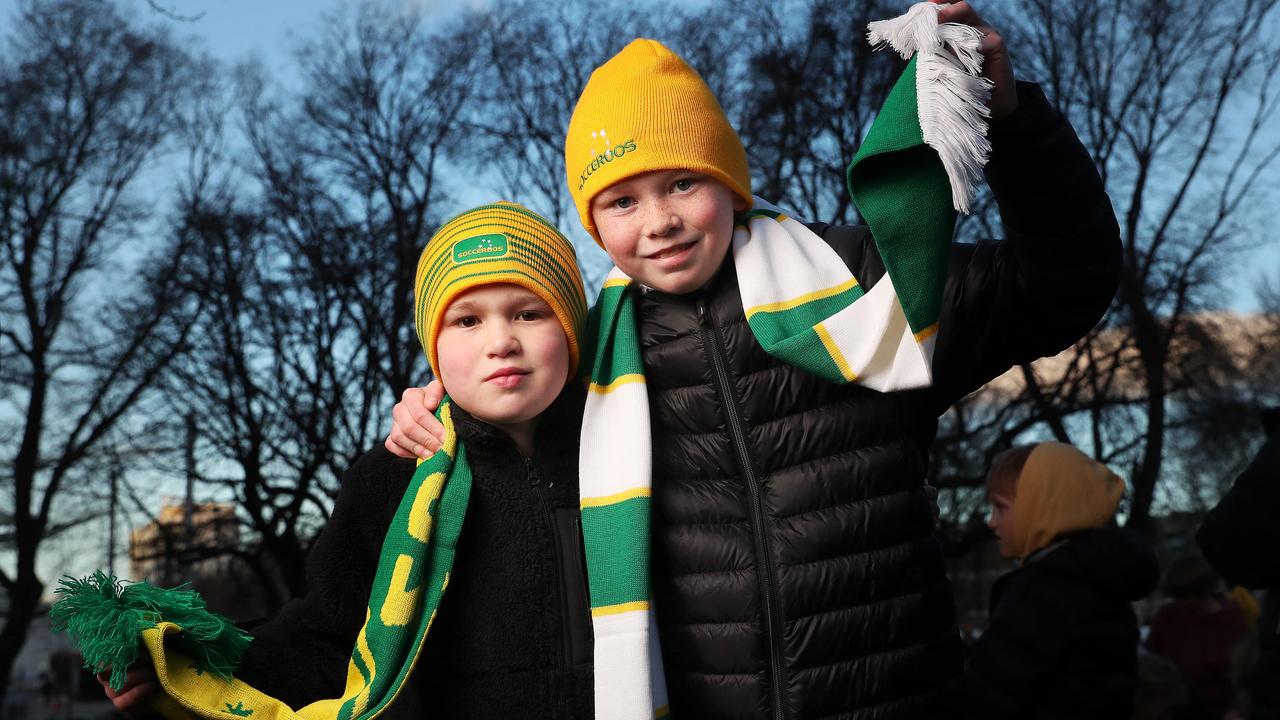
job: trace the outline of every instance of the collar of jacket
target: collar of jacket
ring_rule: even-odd
[[[534,438],[535,457],[530,459],[561,458],[571,451],[575,463],[577,458],[577,448],[581,427],[582,410],[585,400],[585,388],[575,379],[570,381],[541,417]],[[521,456],[513,440],[502,430],[475,417],[455,404],[453,416],[454,425],[460,439],[471,449],[487,457],[513,459]]]

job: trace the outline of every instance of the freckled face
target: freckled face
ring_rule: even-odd
[[[594,197],[591,204],[592,219],[607,252],[618,267],[638,282],[653,289],[675,294],[686,294],[704,287],[719,267],[731,242],[735,213],[745,209],[746,203],[722,183],[706,175],[685,170],[661,170],[634,176],[611,186]]]
[[[501,428],[512,429],[531,426],[539,415],[551,405],[567,382],[570,357],[567,336],[551,308],[538,295],[518,285],[495,284],[474,288],[457,296],[445,311],[436,343],[440,380],[455,403],[476,417]]]

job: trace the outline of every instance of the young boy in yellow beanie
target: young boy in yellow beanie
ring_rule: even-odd
[[[604,718],[637,718],[657,714],[716,718],[937,717],[957,709],[962,659],[952,597],[924,483],[938,417],[954,402],[1011,366],[1065,349],[1097,323],[1115,293],[1120,255],[1115,217],[1087,152],[1035,85],[1014,83],[1002,40],[966,3],[945,7],[921,3],[902,21],[872,31],[905,55],[918,50],[850,168],[849,189],[870,227],[801,223],[752,195],[747,155],[715,98],[697,73],[673,52],[653,40],[636,40],[593,72],[570,121],[565,149],[567,183],[583,224],[615,261],[593,313],[591,383],[583,425],[582,510],[595,632],[597,713]],[[951,245],[955,207],[967,208],[986,139],[979,129],[990,115],[990,159],[985,172],[1004,219],[1007,240]],[[426,454],[437,445],[428,412],[432,393],[412,390],[396,408],[387,446],[395,452]],[[947,76],[953,87],[989,87],[990,102],[944,103],[952,113],[934,113],[937,87],[914,79]],[[932,150],[959,136],[970,150]],[[987,80],[964,73],[982,62]]]
[[[992,512],[989,524],[997,536],[1002,556],[1019,560],[1019,568],[998,579],[992,589],[989,624],[966,663],[967,718],[1132,718],[1137,684],[1138,625],[1130,604],[1154,590],[1159,573],[1153,552],[1140,536],[1113,526],[1113,518],[1124,491],[1124,482],[1105,466],[1068,444],[1049,442],[1014,448],[996,457],[986,481]]]
[[[168,645],[153,647],[151,654],[169,658],[161,674],[165,689],[159,710],[172,710],[171,698],[210,717],[368,718],[381,711],[381,718],[592,718],[591,636],[578,519],[578,432],[585,389],[575,380],[587,307],[573,246],[542,217],[514,203],[498,203],[472,209],[445,223],[429,241],[419,260],[415,290],[417,332],[432,369],[450,394],[439,415],[448,429],[444,451],[419,466],[379,449],[366,454],[346,473],[333,513],[308,557],[309,592],[256,631],[229,684],[174,662]],[[125,686],[103,687],[121,710],[137,709],[156,689],[156,669],[134,670]]]

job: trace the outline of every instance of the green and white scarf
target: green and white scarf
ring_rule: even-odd
[[[118,689],[124,681],[124,670],[138,658],[139,639],[146,648],[164,693],[156,696],[152,709],[170,718],[206,718],[210,720],[370,720],[381,714],[402,690],[414,668],[448,582],[470,494],[471,476],[464,448],[454,432],[450,402],[446,398],[437,413],[446,430],[443,448],[418,466],[389,527],[381,552],[364,625],[357,636],[348,666],[345,689],[339,697],[321,700],[297,709],[225,673],[234,666],[245,643],[232,638],[236,657],[207,661],[209,637],[191,638],[193,625],[231,627],[226,621],[203,610],[203,603],[193,591],[162,590],[143,584],[123,587],[99,574],[90,580],[62,582],[61,598],[51,611],[56,627],[67,630],[80,646],[88,667],[96,671],[113,670],[112,685]],[[279,663],[298,665],[298,672],[307,673],[307,658],[281,657]]]
[[[926,3],[887,25],[873,24],[872,40],[885,40],[899,49],[919,41],[919,52],[897,82],[848,170],[849,191],[868,225],[888,273],[867,292],[831,247],[798,221],[758,199],[734,232],[732,248],[745,313],[757,341],[774,357],[836,383],[855,383],[886,392],[930,385],[932,354],[956,209],[966,206],[986,154],[983,81],[949,79],[947,70],[977,73],[977,33],[970,28],[956,30],[936,24],[936,6]],[[667,700],[649,583],[652,450],[648,399],[637,327],[635,284],[616,267],[605,281],[588,323],[589,347],[594,348],[580,450],[581,509],[595,640],[595,714],[599,719],[626,720],[667,716]],[[961,148],[934,149],[928,135],[955,127],[967,128]],[[977,89],[973,94],[939,103],[939,96],[966,82]]]

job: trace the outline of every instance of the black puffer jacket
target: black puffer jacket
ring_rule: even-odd
[[[976,644],[965,670],[967,718],[1088,718],[1127,720],[1133,716],[1137,669],[1138,627],[1130,603],[1153,591],[1160,573],[1152,549],[1138,535],[1115,527],[1083,531],[1030,557],[1024,566],[1000,578],[992,589],[989,627]]]
[[[591,634],[578,516],[577,447],[584,391],[574,383],[547,412],[536,437],[534,459],[524,459],[508,437],[457,408],[456,428],[467,449],[473,476],[472,492],[449,585],[408,687],[382,717],[409,720],[424,718],[592,718]],[[346,475],[336,506],[308,559],[309,594],[288,604],[276,618],[258,628],[236,676],[297,708],[316,700],[341,695],[350,653],[364,618],[383,538],[416,465],[378,448],[361,457]]]
[[[938,417],[950,404],[1014,364],[1057,352],[1085,334],[1105,312],[1116,289],[1120,249],[1114,215],[1095,170],[1073,132],[1033,85],[1021,85],[1019,110],[992,128],[994,153],[987,171],[1004,219],[1007,241],[953,246],[935,357],[935,384],[928,390],[883,394],[855,385],[835,385],[774,359],[759,346],[745,320],[731,256],[706,289],[683,297],[648,291],[640,300],[640,325],[654,431],[654,587],[672,714],[684,718],[914,718],[946,715],[959,707],[955,696],[962,660],[951,591],[923,485]],[[885,270],[866,228],[815,226],[866,288],[880,280]]]

